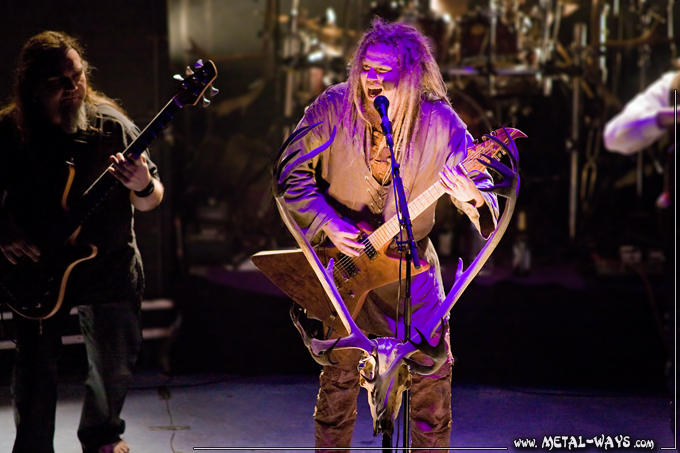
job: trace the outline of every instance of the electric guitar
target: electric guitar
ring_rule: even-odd
[[[120,182],[106,169],[73,206],[67,206],[66,202],[75,174],[75,169],[71,165],[61,201],[65,213],[45,236],[35,241],[41,253],[37,263],[26,257],[21,257],[15,266],[0,256],[0,301],[5,303],[18,314],[27,318],[39,320],[48,318],[54,315],[62,305],[67,288],[68,279],[74,267],[80,263],[94,258],[97,254],[97,247],[91,244],[80,245],[75,242],[83,224],[107,196]],[[186,79],[176,75],[175,80],[181,80],[179,89],[177,93],[127,148],[122,154],[127,158],[136,159],[161,132],[180,109],[187,105],[195,105],[202,99],[206,107],[210,102],[202,96],[210,87],[212,96],[218,91],[210,86],[217,77],[217,69],[212,61],[203,62],[199,60],[191,71],[188,67]]]
[[[339,252],[337,247],[320,245],[314,248],[321,262],[327,265],[330,259],[334,259],[333,275],[336,286],[353,318],[359,313],[368,294],[373,289],[397,281],[401,266],[401,275],[405,275],[406,265],[399,257],[389,253],[388,246],[401,229],[396,215],[371,233],[364,231],[359,241],[366,245],[358,257],[351,257]],[[288,296],[307,310],[310,316],[319,319],[332,327],[340,333],[345,331],[344,327],[327,298],[317,278],[301,250],[295,249],[259,252],[251,257],[252,262],[261,271]],[[474,170],[483,171],[486,167],[476,159],[483,155],[499,161],[505,152],[497,143],[489,139],[481,139],[467,149],[467,157],[457,165],[466,173]],[[445,193],[443,183],[439,180],[407,205],[412,220],[421,214]],[[513,139],[527,137],[524,133],[517,129],[507,128],[508,132]],[[499,129],[490,134],[507,144],[508,140],[503,130]],[[411,268],[412,276],[424,271],[430,266],[422,261],[420,269]]]

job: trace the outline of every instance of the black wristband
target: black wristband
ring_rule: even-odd
[[[145,188],[140,191],[134,191],[135,195],[139,198],[144,198],[149,196],[154,192],[155,188],[155,186],[153,178],[152,178],[148,185]]]

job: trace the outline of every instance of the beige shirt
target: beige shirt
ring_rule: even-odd
[[[326,150],[291,173],[285,198],[287,207],[309,240],[315,245],[326,238],[321,228],[331,219],[340,217],[351,222],[363,221],[378,226],[396,214],[395,198],[391,182],[384,187],[373,178],[369,162],[371,138],[355,144],[341,125],[343,101],[347,87],[346,82],[329,88],[308,107],[297,128],[322,122],[301,140],[290,145],[286,153],[301,150],[302,154],[311,151],[330,139],[334,127],[338,128],[334,141]],[[421,119],[416,138],[412,142],[411,157],[400,169],[407,201],[411,201],[439,180],[439,173],[446,164],[456,164],[463,160],[473,140],[461,119],[444,101],[423,101],[421,108]],[[412,289],[413,311],[413,326],[425,324],[427,313],[434,309],[445,297],[436,253],[427,236],[434,224],[436,203],[433,203],[412,221],[414,235],[418,245],[420,258],[432,265],[429,270],[413,277]],[[357,320],[360,327],[381,336],[393,335],[398,284],[394,283],[372,291]],[[480,213],[473,205],[451,198],[456,206],[465,213],[486,238],[493,231],[498,214],[498,205],[495,195],[482,193],[491,214],[480,227]],[[478,187],[490,186],[492,182],[486,172],[473,179]]]

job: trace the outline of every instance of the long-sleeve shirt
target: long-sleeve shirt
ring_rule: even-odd
[[[650,145],[660,138],[668,129],[659,126],[656,117],[659,110],[670,107],[670,92],[673,80],[678,71],[672,71],[665,74],[649,86],[644,92],[640,93],[627,103],[622,111],[605,125],[603,140],[605,147],[611,151],[627,155],[636,153]]]
[[[301,141],[289,146],[288,153],[302,148],[302,153],[308,152],[330,139],[333,126],[338,126],[337,134],[331,146],[309,162],[302,165],[290,175],[285,199],[287,207],[309,240],[315,245],[326,238],[321,228],[334,218],[379,224],[395,216],[396,208],[392,184],[383,186],[376,181],[371,171],[369,161],[370,152],[364,139],[355,144],[348,132],[341,127],[343,102],[347,89],[347,83],[341,83],[323,92],[307,110],[298,127],[324,122],[315,128]],[[445,102],[424,100],[421,106],[420,123],[413,141],[412,155],[400,168],[407,201],[411,201],[438,181],[440,172],[445,165],[457,164],[465,158],[467,147],[471,145],[472,139],[461,119]],[[427,236],[433,227],[436,202],[432,204],[417,217],[412,219],[414,236],[418,244],[419,256],[432,266],[426,271],[414,276],[412,286],[413,313],[412,326],[423,327],[428,316],[445,297],[437,255]],[[398,286],[397,282],[372,290],[357,319],[357,324],[368,331],[383,336],[394,335]],[[471,204],[452,199],[458,208],[464,211],[485,237],[493,231],[498,212],[496,195],[482,193],[488,209],[482,208],[488,215],[480,217],[479,211]],[[480,173],[474,180],[478,187],[489,186],[491,182],[487,173]]]

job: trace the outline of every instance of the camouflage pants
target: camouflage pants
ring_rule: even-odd
[[[352,349],[333,352],[333,360],[339,364],[324,367],[320,376],[320,388],[314,413],[316,445],[317,451],[325,451],[324,448],[350,447],[356,418],[357,402],[360,386],[357,365],[362,353],[357,350]],[[411,433],[411,447],[432,447],[445,448],[449,446],[451,430],[451,374],[452,360],[448,332],[446,341],[449,359],[434,375],[428,376],[414,375],[410,392],[411,415],[410,419]],[[420,361],[419,352],[412,357]]]

